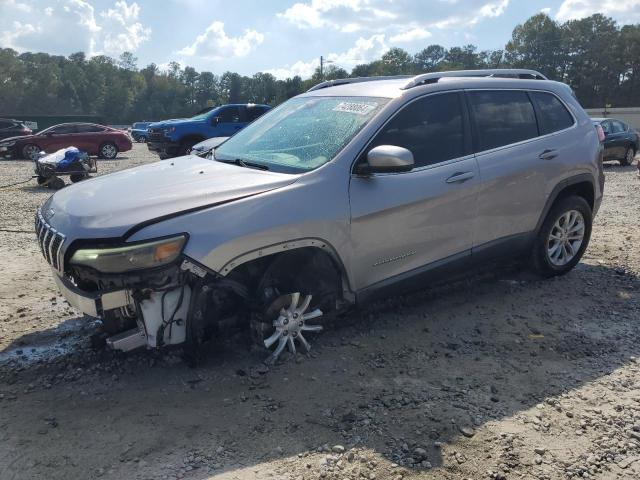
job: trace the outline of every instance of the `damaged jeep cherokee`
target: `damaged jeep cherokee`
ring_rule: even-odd
[[[120,350],[181,344],[196,350],[204,339],[223,336],[235,328],[270,352],[267,360],[273,363],[284,350],[309,349],[309,340],[330,315],[388,290],[401,291],[496,257],[525,258],[543,276],[562,275],[574,267],[587,247],[593,218],[601,202],[604,180],[598,134],[567,86],[529,70],[488,70],[432,73],[411,77],[348,79],[325,82],[275,108],[213,150],[206,158],[187,155],[95,178],[57,192],[36,213],[36,234],[59,288],[71,305],[88,315],[101,318],[111,346]]]

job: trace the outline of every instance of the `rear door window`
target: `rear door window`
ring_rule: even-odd
[[[247,122],[251,122],[254,120],[258,118],[265,113],[266,113],[267,109],[264,107],[259,107],[256,106],[252,107],[247,107],[246,112]]]
[[[239,107],[225,107],[219,114],[221,123],[237,123],[241,122],[241,111]]]
[[[473,117],[475,122],[477,133],[477,151],[484,151],[530,139],[538,136],[538,129],[533,106],[526,92],[522,91],[504,91],[472,91],[468,93]]]
[[[570,127],[574,124],[574,119],[562,102],[554,95],[545,92],[529,92],[537,108],[540,133],[543,135],[566,129]]]
[[[100,126],[96,125],[86,124],[80,124],[78,125],[77,126],[77,133],[96,133],[104,131],[104,128]]]
[[[368,150],[381,145],[392,145],[402,147],[411,151],[414,157],[415,167],[425,166],[465,156],[465,145],[464,124],[461,101],[458,93],[432,95],[419,99],[409,104],[394,117],[390,121],[376,137],[370,146]]]
[[[611,120],[612,128],[612,133],[622,133],[626,131],[625,125],[622,122],[614,120],[612,122]]]

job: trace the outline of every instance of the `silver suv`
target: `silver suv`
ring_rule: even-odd
[[[320,330],[327,316],[393,288],[402,292],[454,270],[497,257],[524,257],[543,277],[564,274],[577,264],[588,244],[593,218],[601,202],[604,182],[598,133],[566,84],[549,81],[540,73],[528,70],[489,70],[430,73],[413,77],[362,78],[328,81],[282,104],[218,146],[205,158],[188,155],[95,178],[59,191],[37,211],[36,234],[60,290],[71,304],[86,314],[102,318],[107,343],[118,350],[186,343],[192,353],[207,337],[224,335],[230,329],[247,329],[258,344],[271,350],[268,360],[273,362],[284,349],[309,348],[308,337]]]

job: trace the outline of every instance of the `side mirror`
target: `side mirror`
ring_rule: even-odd
[[[217,116],[213,117],[211,122],[213,126],[217,126],[221,121],[221,117],[220,116]]]
[[[359,164],[355,172],[359,174],[384,173],[392,173],[407,172],[413,169],[414,165],[414,160],[412,152],[406,148],[390,145],[381,145],[374,148],[368,152],[366,163]]]

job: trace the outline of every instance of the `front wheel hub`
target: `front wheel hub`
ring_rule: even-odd
[[[265,346],[268,350],[275,345],[275,349],[272,353],[266,360],[267,363],[274,363],[287,346],[291,353],[296,353],[296,339],[305,351],[310,351],[310,346],[302,332],[319,332],[324,328],[319,325],[309,325],[305,322],[317,318],[323,315],[321,310],[317,309],[307,312],[311,302],[312,296],[307,294],[300,303],[301,294],[297,292],[290,295],[291,300],[288,308],[281,308],[278,318],[273,321],[274,333],[263,341]]]

